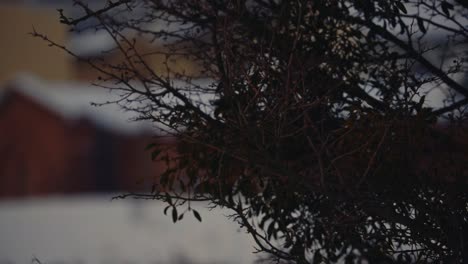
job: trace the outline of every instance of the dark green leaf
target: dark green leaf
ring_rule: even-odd
[[[399,21],[400,26],[401,30],[400,29],[400,34],[404,34],[405,32],[406,26],[403,21]]]
[[[174,223],[177,221],[178,217],[178,215],[176,207],[174,205],[172,212],[172,219]]]
[[[180,214],[178,218],[178,221],[182,220],[184,215],[185,214]]]
[[[196,210],[192,210],[193,212],[194,217],[200,222],[202,222],[202,219],[200,215]]]
[[[417,21],[419,29],[424,33],[428,32],[427,31],[424,25],[424,24],[423,20],[419,17],[417,17]]]
[[[161,150],[159,149],[154,150],[151,154],[151,159],[154,161],[161,152]]]
[[[259,227],[263,229],[264,227],[265,222],[268,220],[268,216],[270,215],[265,215],[262,219],[259,224]]]
[[[442,11],[444,12],[447,17],[451,16],[450,15],[450,11],[448,10],[453,10],[454,6],[450,3],[446,2],[448,1],[443,1],[441,4]]]
[[[154,148],[156,145],[156,143],[152,143],[148,144],[145,148],[145,150],[148,150]]]
[[[172,206],[168,205],[170,206],[165,207],[164,211],[164,215],[167,215],[167,210]]]
[[[425,101],[425,96],[422,96],[417,104],[416,103],[415,110],[419,112],[420,112],[420,109],[421,111],[423,105]]]
[[[403,3],[399,1],[398,1],[394,4],[396,4],[397,8],[405,14],[407,14],[407,10]]]
[[[275,223],[272,221],[269,225],[269,227],[267,229],[267,237],[269,240],[275,231],[275,227],[274,229]]]

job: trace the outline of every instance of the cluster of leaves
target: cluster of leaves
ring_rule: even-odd
[[[447,125],[443,127],[436,121],[448,114],[464,119],[463,107],[468,103],[468,89],[453,78],[466,70],[463,60],[437,65],[428,58],[438,50],[430,44],[431,31],[443,31],[451,48],[467,41],[467,6],[460,2],[432,0],[319,0],[315,1],[247,0],[151,0],[129,1],[115,0],[99,10],[91,10],[86,4],[77,1],[77,5],[86,11],[82,18],[68,18],[61,12],[63,22],[73,27],[90,18],[99,21],[97,28],[109,32],[126,59],[118,65],[87,59],[88,63],[103,74],[103,85],[110,80],[117,84],[114,88],[123,93],[123,106],[163,126],[167,132],[178,139],[176,156],[151,144],[153,159],[163,160],[168,168],[150,194],[133,194],[138,197],[159,199],[169,203],[174,221],[181,220],[176,208],[187,205],[192,210],[190,202],[201,200],[232,209],[234,218],[252,235],[260,251],[270,253],[275,259],[304,263],[338,262],[359,263],[365,260],[371,263],[391,262],[404,263],[438,261],[457,263],[467,262],[468,213],[466,145],[460,138],[464,126]],[[432,108],[425,103],[425,94],[434,87],[452,94],[444,107]],[[174,69],[169,61],[174,55],[195,62],[201,70],[196,74]],[[158,52],[141,54],[134,36],[161,43]],[[148,58],[156,53],[165,55],[164,71],[148,67]],[[209,77],[210,85],[201,85],[197,77]],[[151,22],[166,25],[163,29],[152,29]],[[34,33],[55,45],[61,47],[38,33]],[[193,210],[195,217],[201,220],[200,215]]]

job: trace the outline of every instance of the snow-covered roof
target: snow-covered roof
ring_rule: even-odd
[[[67,48],[72,52],[78,56],[88,57],[97,56],[102,56],[103,52],[107,52],[111,50],[117,46],[111,35],[109,35],[105,30],[101,30],[97,31],[88,31],[78,34],[72,34],[68,42]]]
[[[7,84],[0,96],[1,97],[10,91],[13,90],[27,96],[67,120],[75,120],[84,119],[89,120],[104,128],[120,133],[130,134],[147,133],[158,131],[156,126],[150,122],[138,121],[132,121],[137,115],[135,112],[125,111],[117,104],[111,104],[100,106],[93,106],[92,103],[102,103],[118,99],[119,95],[107,89],[83,83],[66,81],[59,82],[42,80],[33,76],[23,74]]]
[[[47,81],[28,74],[22,74],[6,85],[5,89],[0,89],[0,98],[10,91],[13,90],[25,95],[67,120],[77,120],[84,119],[92,121],[97,125],[116,132],[127,134],[160,133],[164,131],[168,131],[168,128],[160,124],[158,125],[150,121],[134,121],[139,115],[136,111],[132,111],[127,109],[135,109],[143,106],[143,102],[136,100],[125,104],[127,111],[120,105],[116,103],[105,103],[118,101],[122,97],[121,91],[108,89],[85,83],[65,81]],[[202,105],[209,105],[211,101],[216,97],[212,94],[202,94],[199,92],[187,92],[192,87],[207,87],[213,84],[213,79],[207,78],[202,78],[194,80],[189,83],[179,80],[175,80],[171,81],[171,86],[184,89],[181,93],[186,95],[195,105],[200,106],[200,109],[208,114],[212,114],[210,110]],[[170,104],[177,104],[176,99],[172,96],[166,96],[160,100]],[[96,106],[92,104],[105,104],[100,106]],[[110,84],[106,86],[114,86]]]

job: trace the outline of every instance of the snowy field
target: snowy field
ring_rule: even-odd
[[[242,264],[253,263],[260,256],[253,253],[253,243],[248,234],[238,228],[238,225],[225,217],[230,212],[220,210],[208,211],[202,203],[196,206],[203,219],[201,224],[190,214],[181,221],[173,225],[171,217],[163,215],[164,204],[152,201],[118,200],[111,201],[112,194],[103,196],[69,197],[56,197],[26,200],[18,200],[0,201],[0,264],[24,264],[33,263],[32,259],[36,257],[44,264],[173,264],[237,263]]]

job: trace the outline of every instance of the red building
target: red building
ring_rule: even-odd
[[[119,111],[118,106],[114,105],[98,107],[91,106],[89,102],[103,99],[110,94],[103,89],[79,84],[46,82],[29,77],[23,77],[5,85],[1,90],[0,101],[0,197],[6,197],[108,191],[126,191],[146,188],[160,173],[162,166],[151,161],[148,153],[143,150],[152,141],[152,130],[150,124],[143,124],[129,121],[131,113]],[[159,142],[165,144],[171,142]]]

